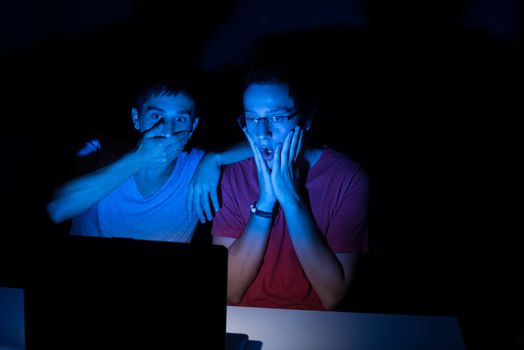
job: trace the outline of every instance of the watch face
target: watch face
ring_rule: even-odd
[[[254,215],[265,218],[271,218],[273,217],[273,213],[267,212],[262,211],[257,209],[255,203],[251,204],[251,213]]]

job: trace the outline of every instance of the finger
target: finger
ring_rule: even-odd
[[[260,150],[256,145],[253,151],[254,155],[254,156],[258,171],[262,172],[267,171],[265,172],[269,172],[269,169],[267,164]]]
[[[250,135],[245,128],[243,130],[247,137],[253,151],[255,161],[257,169],[257,171],[266,174],[265,177],[270,172],[269,168],[265,160],[264,159],[260,150]]]
[[[201,203],[201,191],[197,189],[195,189],[195,193],[193,197],[194,203],[194,209],[201,223],[205,223],[206,221],[204,214],[202,210]]]
[[[185,134],[189,135],[190,134],[190,130],[186,129],[184,130],[180,130],[175,132],[175,134],[174,132],[172,136],[175,136],[181,134]]]
[[[302,148],[302,144],[303,140],[304,130],[302,129],[300,129],[298,142],[296,150],[294,154],[294,161],[296,162],[300,154]]]
[[[294,161],[297,148],[298,141],[300,137],[301,128],[298,126],[294,128],[294,133],[292,138],[291,141],[289,153],[289,161]]]
[[[172,135],[170,136],[175,137],[189,137],[190,131],[188,130],[181,130],[176,132]]]
[[[210,201],[209,192],[210,191],[206,190],[202,192],[201,197],[202,195],[201,202],[203,207],[204,213],[208,221],[211,221],[212,219],[212,213],[210,205]]]
[[[179,145],[170,145],[172,146],[168,146],[165,150],[165,157],[168,162],[174,161],[175,159],[179,157],[182,151],[183,147],[182,147]]]
[[[254,141],[251,136],[244,127],[243,129],[242,129],[248,141],[253,152],[254,157],[257,168],[258,169],[260,169],[260,163],[259,165],[260,160],[258,156],[261,156],[260,152]]]
[[[282,160],[283,146],[282,144],[278,144],[275,149],[274,159],[272,175],[273,178],[277,175],[280,169]]]
[[[159,121],[155,123],[152,127],[148,129],[143,132],[143,137],[146,138],[152,138],[158,135],[155,134],[163,127],[164,121],[165,120],[161,119]]]
[[[292,130],[288,131],[290,132],[286,135],[286,137],[282,146],[282,151],[278,153],[282,153],[281,156],[281,163],[277,163],[279,164],[283,167],[287,165],[290,157],[290,151],[291,141],[295,133],[293,128]]]
[[[184,148],[184,144],[182,143],[175,143],[177,144],[173,144],[166,146],[166,149],[165,149],[168,155],[172,157],[177,157],[183,149]]]
[[[187,131],[180,131],[182,132],[178,132],[171,136],[167,138],[166,139],[168,145],[173,145],[177,144],[182,146],[186,144],[189,139],[189,132]]]
[[[173,137],[166,138],[164,141],[164,145],[165,145],[167,151],[171,157],[177,157],[182,150],[183,150],[189,139],[187,134],[185,135],[181,134]]]
[[[218,190],[214,189],[210,192],[211,203],[212,202],[214,208],[215,214],[220,208],[219,201],[217,191]]]

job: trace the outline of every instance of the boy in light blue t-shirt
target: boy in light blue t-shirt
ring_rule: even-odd
[[[151,85],[139,95],[131,111],[134,128],[140,132],[141,136],[136,147],[110,163],[84,175],[73,179],[58,188],[47,206],[49,216],[54,223],[59,223],[72,218],[71,233],[80,235],[129,238],[178,242],[191,242],[198,220],[193,210],[186,210],[186,197],[191,179],[205,151],[194,148],[188,151],[183,150],[200,121],[196,114],[194,98],[187,88],[168,84]],[[245,159],[250,155],[249,147],[244,144],[223,153],[224,164]],[[100,143],[95,140],[90,142],[78,153],[79,157],[92,157],[97,154],[104,157]]]

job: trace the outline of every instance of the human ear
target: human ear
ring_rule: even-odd
[[[303,128],[305,131],[309,131],[311,129],[312,121],[311,119],[307,119],[303,124]]]
[[[302,126],[305,131],[309,131],[311,129],[316,112],[316,109],[312,111],[308,117],[309,118],[304,119],[302,123]]]
[[[136,108],[132,108],[132,119],[134,127],[136,130],[140,130],[140,123],[138,111]]]
[[[194,116],[194,118],[191,130],[189,134],[189,137],[191,137],[198,124],[199,120],[199,117],[198,116]]]

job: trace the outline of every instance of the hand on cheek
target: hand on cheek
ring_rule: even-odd
[[[301,145],[301,130],[297,127],[289,132],[283,144],[279,144],[276,148],[272,174],[271,172],[271,181],[278,201],[282,203],[289,198],[297,194],[297,183],[298,173],[295,161]]]
[[[268,203],[272,206],[276,200],[276,198],[272,187],[271,180],[271,172],[260,150],[250,135],[244,127],[243,130],[253,151],[255,163],[257,168],[258,180],[260,188],[260,195],[259,199],[263,201]]]

